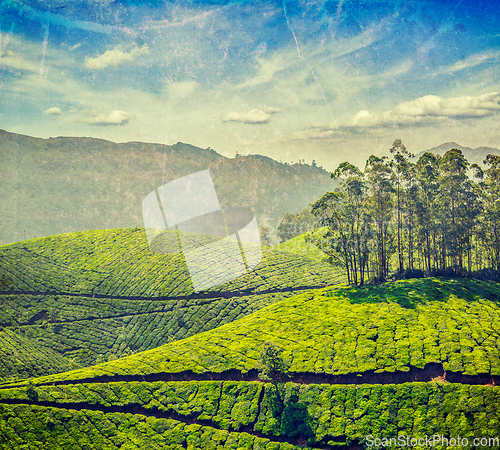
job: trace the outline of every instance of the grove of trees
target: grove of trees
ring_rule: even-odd
[[[311,208],[312,204],[310,204],[298,214],[286,213],[279,223],[277,230],[277,236],[281,242],[288,240],[300,235],[314,230],[318,225],[318,220],[311,212]]]
[[[345,271],[349,283],[363,285],[368,279],[385,280],[391,271],[402,276],[417,272],[460,275],[480,271],[500,272],[500,156],[488,155],[484,162],[484,168],[468,162],[460,150],[452,149],[443,156],[425,153],[416,162],[400,140],[396,140],[391,149],[392,158],[372,156],[368,159],[363,171],[348,162],[341,163],[331,177],[339,181],[338,187],[324,195],[312,205],[311,211],[321,225],[328,227],[324,236],[313,240],[329,257],[331,262]]]

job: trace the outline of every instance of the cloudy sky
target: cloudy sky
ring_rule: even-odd
[[[500,9],[495,1],[416,1],[328,0],[240,1],[84,0],[77,2],[58,0],[0,1],[0,129],[39,137],[62,136],[92,136],[120,142],[141,141],[171,144],[179,141],[211,148],[230,158],[238,153],[261,153],[283,161],[315,160],[330,171],[346,159],[361,165],[369,154],[385,152],[398,137],[415,153],[452,140],[469,147],[486,146],[500,147]]]

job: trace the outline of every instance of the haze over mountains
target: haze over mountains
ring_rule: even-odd
[[[3,222],[0,237],[0,245],[32,238],[80,230],[137,227],[143,227],[142,200],[153,190],[180,177],[202,170],[210,169],[212,177],[221,207],[249,207],[254,211],[261,227],[268,226],[272,230],[286,212],[297,212],[335,186],[328,172],[319,167],[303,164],[283,164],[265,156],[255,155],[226,158],[210,148],[204,149],[180,142],[171,146],[148,143],[132,142],[119,144],[99,139],[80,137],[62,137],[42,139],[0,131],[0,146],[2,158],[2,212]]]
[[[198,171],[210,169],[221,207],[249,207],[256,213],[260,228],[267,226],[273,233],[283,215],[288,212],[298,212],[335,186],[327,171],[314,165],[281,163],[260,154],[227,158],[208,148],[204,149],[180,142],[174,145],[135,142],[121,143],[86,137],[62,137],[43,139],[21,135],[0,130],[0,145],[2,161],[2,194],[1,206],[3,222],[0,232],[0,245],[32,238],[68,232],[95,229],[143,227],[142,200],[153,190],[173,180]],[[426,151],[442,154],[452,148],[459,148],[471,163],[481,164],[488,153],[500,154],[500,150],[486,147],[468,148],[451,141]]]
[[[415,155],[415,161],[426,152],[443,155],[448,151],[452,149],[457,149],[461,150],[465,157],[469,162],[470,164],[474,164],[484,165],[483,162],[487,155],[490,154],[500,155],[500,150],[496,148],[488,147],[478,147],[474,149],[470,147],[466,147],[459,144],[455,142],[447,142],[431,149],[421,152]]]

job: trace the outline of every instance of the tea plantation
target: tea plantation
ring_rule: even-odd
[[[343,279],[328,264],[290,253],[264,249],[263,260],[252,273],[198,294],[194,293],[185,261],[181,255],[167,255],[151,252],[142,228],[72,233],[27,241],[0,247],[0,326],[6,332],[0,332],[1,348],[9,349],[18,341],[22,361],[5,349],[0,366],[0,381],[60,372],[76,367],[86,366],[149,349],[220,326],[301,291],[313,287],[335,284]],[[25,361],[42,361],[51,354],[51,364],[39,363],[38,367]],[[21,351],[24,347],[34,349],[39,348],[44,357],[33,351]]]
[[[427,435],[497,438],[500,427],[500,388],[494,385],[500,381],[500,308],[500,287],[494,283],[475,280],[419,279],[362,288],[342,287],[313,290],[277,302],[222,326],[157,348],[89,368],[0,385],[0,441],[23,448],[118,448],[227,449],[362,448],[368,435],[383,437],[399,436],[420,437]],[[290,382],[277,386],[257,380],[258,352],[263,342],[270,340],[279,344],[291,360]],[[418,382],[404,382],[407,373],[428,378]],[[443,368],[442,374],[434,378],[433,371],[425,371],[432,365]],[[355,382],[344,383],[337,377],[354,376]],[[500,442],[492,440],[488,448],[500,448]],[[379,375],[381,382],[372,382]]]
[[[187,381],[183,382],[119,382],[33,387],[26,389],[0,389],[0,409],[3,419],[0,425],[0,438],[19,444],[36,443],[42,448],[73,448],[74,442],[87,448],[161,448],[177,448],[290,449],[305,443],[314,448],[344,448],[363,441],[366,436],[373,435],[420,437],[426,435],[495,437],[500,427],[500,388],[495,387],[434,383],[414,383],[378,385],[336,385],[317,384],[303,385],[288,383],[282,387],[282,401],[278,398],[272,385],[255,382],[213,381]]]
[[[430,279],[397,281],[386,285],[361,288],[343,287],[322,289],[299,294],[268,306],[228,324],[163,346],[103,364],[70,372],[39,378],[40,382],[74,381],[112,375],[142,375],[190,372],[201,374],[205,372],[220,373],[231,370],[236,370],[246,373],[258,366],[259,350],[265,341],[273,341],[284,349],[284,356],[291,359],[291,372],[339,375],[351,374],[407,372],[414,368],[423,368],[432,363],[442,364],[443,370],[473,376],[480,374],[500,375],[500,310],[499,306],[500,288],[497,283],[475,280]]]
[[[352,287],[338,284],[341,280],[327,265],[293,253],[266,250],[253,278],[235,280],[206,292],[195,294],[177,256],[149,254],[140,229],[75,233],[2,247],[2,366],[4,382],[0,384],[0,449],[225,449],[244,450],[353,449],[369,448],[367,435],[381,438],[439,436],[486,439],[489,444],[473,448],[500,448],[500,284],[472,279],[431,278],[396,281],[376,286]],[[270,383],[260,379],[260,350],[269,340],[280,346],[291,365],[283,383]],[[122,250],[122,241],[133,243],[128,251]],[[113,288],[113,278],[121,281]]]

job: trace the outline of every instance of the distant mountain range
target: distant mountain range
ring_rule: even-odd
[[[116,143],[100,139],[81,137],[36,138],[0,130],[1,179],[0,184],[2,195],[0,202],[2,221],[0,232],[0,245],[32,238],[68,232],[96,229],[143,227],[142,200],[153,190],[180,177],[209,168],[221,207],[249,207],[254,211],[261,227],[268,226],[272,234],[285,212],[298,212],[335,186],[327,171],[320,167],[304,164],[284,164],[262,155],[252,155],[227,158],[209,148],[204,149],[180,142],[174,145],[166,145],[138,142]],[[449,142],[427,151],[442,154],[454,147],[460,149],[471,163],[481,164],[488,153],[500,154],[500,150],[486,147],[471,148]]]
[[[319,167],[303,164],[284,164],[260,155],[254,155],[226,158],[210,148],[204,149],[180,142],[172,146],[140,142],[116,143],[99,139],[80,137],[62,137],[43,139],[16,134],[0,130],[1,179],[0,184],[2,195],[0,202],[2,221],[0,232],[0,244],[67,232],[97,229],[143,227],[142,201],[151,191],[173,180],[198,171],[210,169],[220,205],[224,207],[249,207],[254,211],[261,227],[268,226],[272,231],[286,212],[298,212],[335,186],[328,172]]]
[[[460,144],[453,142],[447,142],[439,146],[419,153],[415,155],[415,161],[426,152],[435,154],[444,155],[448,151],[452,149],[457,149],[461,150],[465,157],[469,162],[471,164],[476,164],[484,166],[483,161],[488,154],[500,155],[500,150],[496,148],[486,147],[478,147],[474,149],[473,148],[461,146]]]

